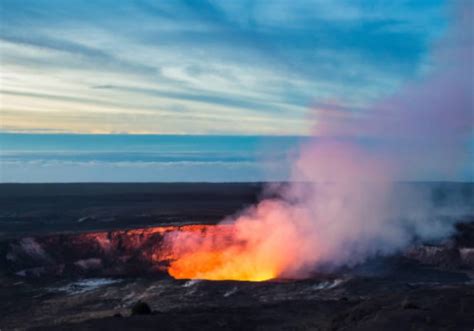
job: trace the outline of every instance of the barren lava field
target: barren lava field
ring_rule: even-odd
[[[0,185],[0,310],[0,329],[79,330],[139,329],[174,330],[275,330],[471,330],[474,326],[474,227],[472,210],[473,188],[470,184],[445,184],[424,184],[442,204],[445,193],[451,190],[462,192],[460,204],[467,212],[448,217],[457,217],[455,230],[450,238],[441,242],[419,243],[396,255],[373,259],[353,268],[346,268],[330,273],[315,273],[304,279],[274,279],[270,276],[252,279],[241,273],[235,277],[245,281],[192,279],[206,268],[206,263],[219,263],[219,255],[206,256],[200,260],[193,256],[191,269],[188,260],[176,265],[176,255],[166,240],[166,234],[175,232],[204,236],[219,231],[219,237],[232,236],[232,228],[226,225],[214,225],[220,220],[257,201],[262,190],[261,184],[50,184]],[[145,302],[151,311],[136,309],[138,302]]]

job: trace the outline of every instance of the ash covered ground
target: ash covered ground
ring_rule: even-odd
[[[164,263],[151,263],[162,240],[162,232],[165,227],[215,224],[224,217],[258,201],[263,187],[259,184],[0,184],[0,329],[81,330],[111,329],[208,330],[224,329],[241,330],[401,330],[472,330],[474,326],[474,246],[473,185],[452,183],[428,184],[415,184],[432,191],[433,198],[441,206],[452,204],[457,213],[446,216],[446,221],[455,223],[453,234],[443,241],[426,243],[419,242],[396,255],[376,258],[356,267],[325,274],[316,273],[307,279],[258,282],[176,280],[167,275]],[[151,309],[137,309],[137,302],[145,302]],[[447,199],[455,190],[457,199]]]

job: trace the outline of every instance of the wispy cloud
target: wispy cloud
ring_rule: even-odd
[[[304,119],[313,104],[330,104],[334,99],[356,111],[365,107],[377,98],[393,91],[405,80],[429,71],[429,48],[448,24],[443,1],[385,1],[374,3],[370,1],[218,1],[161,1],[137,0],[118,3],[110,0],[86,1],[22,1],[4,0],[1,5],[0,58],[2,65],[2,125],[4,130],[51,130],[77,132],[235,133],[305,134],[311,127]]]

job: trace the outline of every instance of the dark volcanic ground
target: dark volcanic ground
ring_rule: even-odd
[[[83,184],[29,185],[0,185],[0,330],[36,328],[42,330],[151,330],[275,330],[474,330],[474,226],[472,215],[460,216],[456,231],[450,239],[440,243],[419,244],[396,256],[375,259],[354,269],[342,270],[336,274],[315,275],[306,280],[282,280],[258,283],[223,281],[174,280],[161,270],[150,269],[140,258],[159,237],[147,236],[147,230],[126,230],[169,224],[211,224],[258,200],[261,188],[260,184]],[[96,236],[114,241],[113,259],[98,248],[83,248],[81,238]],[[464,205],[472,203],[472,184],[448,184],[448,190],[455,188],[465,197]],[[131,308],[139,301],[147,302],[152,310],[151,314],[131,316]],[[432,188],[434,197],[442,200],[445,188],[440,184]],[[131,238],[134,245],[123,245],[124,237]]]
[[[235,183],[223,184],[137,184],[115,183],[113,184],[0,184],[0,239],[63,231],[78,231],[105,230],[177,223],[214,223],[246,206],[256,202],[262,190],[262,184]]]

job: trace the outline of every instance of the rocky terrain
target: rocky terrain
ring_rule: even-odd
[[[441,242],[418,243],[397,255],[376,258],[354,268],[349,268],[328,274],[314,274],[309,279],[256,282],[177,280],[167,275],[162,234],[177,229],[192,231],[205,231],[224,215],[233,212],[257,199],[261,188],[257,185],[173,186],[106,187],[90,185],[62,187],[66,196],[59,198],[60,186],[25,188],[14,187],[10,196],[3,186],[0,196],[2,207],[0,220],[2,235],[0,244],[0,330],[36,329],[41,330],[217,330],[473,330],[474,324],[474,219],[468,214],[460,218],[451,237]],[[139,210],[148,216],[144,218],[137,217]]]

